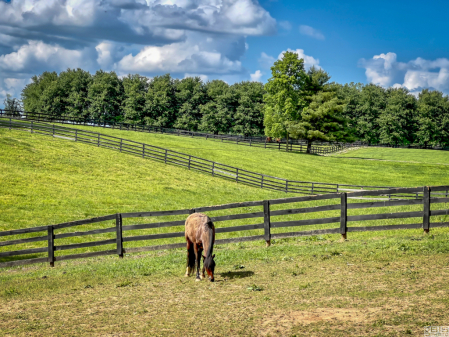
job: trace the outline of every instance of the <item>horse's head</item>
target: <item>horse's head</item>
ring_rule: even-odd
[[[215,254],[212,255],[207,257],[206,258],[203,254],[204,266],[204,267],[208,275],[211,282],[214,282],[214,273],[215,265],[216,265],[214,260]]]

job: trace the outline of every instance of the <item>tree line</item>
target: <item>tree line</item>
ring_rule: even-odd
[[[425,89],[416,97],[403,88],[384,88],[378,85],[357,83],[341,84],[330,82],[330,75],[323,70],[313,67],[306,71],[302,60],[295,53],[287,52],[271,67],[272,75],[266,84],[246,81],[230,85],[220,80],[204,82],[198,77],[175,79],[168,74],[149,78],[135,74],[121,78],[114,72],[97,71],[94,75],[81,69],[69,69],[60,73],[46,72],[32,78],[31,83],[25,86],[22,92],[23,109],[28,112],[45,113],[55,116],[68,116],[87,120],[92,119],[102,122],[116,122],[226,134],[238,134],[246,136],[263,135],[270,137],[292,139],[320,140],[335,142],[348,142],[359,140],[371,144],[384,144],[396,146],[418,145],[423,147],[436,146],[449,147],[449,97],[440,92]],[[8,96],[4,106],[17,109],[18,101]]]
[[[209,81],[205,83],[198,77],[189,77],[182,79],[174,79],[168,74],[155,77],[151,79],[137,74],[119,78],[115,72],[98,71],[93,75],[81,69],[73,70],[69,69],[58,74],[54,72],[46,72],[32,78],[32,82],[22,90],[22,100],[25,111],[44,113],[54,116],[67,116],[86,120],[93,119],[102,122],[112,122],[155,126],[213,133],[225,133],[242,134],[248,136],[261,134],[263,130],[263,101],[264,89],[262,83],[248,81],[230,85],[220,80]]]

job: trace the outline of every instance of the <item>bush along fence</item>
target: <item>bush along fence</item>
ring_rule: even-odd
[[[196,137],[208,140],[214,140],[224,142],[230,142],[239,145],[243,145],[268,149],[275,149],[280,151],[299,152],[307,152],[307,140],[289,140],[287,145],[286,139],[273,139],[263,136],[249,137],[238,135],[222,135],[168,128],[112,122],[103,122],[98,120],[90,119],[76,118],[68,116],[54,116],[49,114],[37,113],[32,113],[21,111],[14,112],[0,109],[0,116],[17,119],[67,124],[83,125],[131,131],[167,134],[190,137]],[[362,142],[357,142],[349,144],[339,143],[322,142],[314,141],[311,147],[311,153],[316,154],[328,154],[336,152],[348,147],[356,147],[361,146]]]
[[[403,188],[310,196],[246,202],[168,211],[121,213],[47,226],[12,230],[0,232],[0,237],[33,233],[44,232],[45,235],[0,242],[0,247],[11,246],[15,248],[19,245],[42,241],[47,243],[45,247],[0,252],[0,261],[10,260],[0,263],[0,267],[7,267],[46,262],[53,266],[55,262],[105,255],[117,255],[122,258],[125,253],[132,253],[185,247],[185,243],[176,243],[135,247],[126,247],[129,242],[176,238],[184,236],[184,231],[132,236],[126,234],[131,230],[144,230],[171,227],[183,226],[185,220],[140,224],[124,224],[124,219],[181,215],[187,215],[196,212],[206,213],[219,210],[238,209],[249,207],[260,207],[260,211],[211,217],[215,223],[217,236],[216,244],[222,244],[264,240],[269,246],[272,239],[329,234],[340,234],[345,240],[349,232],[379,231],[405,229],[423,229],[427,234],[431,228],[449,227],[449,222],[444,221],[449,213],[449,209],[431,210],[431,205],[449,202],[449,186]],[[348,215],[348,211],[356,209],[384,208],[409,205],[423,205],[420,211],[396,212],[374,214]],[[400,194],[411,195],[421,192],[423,197],[419,199],[412,199],[375,201],[349,202],[351,197],[379,196],[391,194]],[[288,216],[295,214],[313,213],[339,210],[340,216],[288,221],[273,221],[273,217]],[[104,233],[115,233],[115,238],[104,240],[62,245],[58,245],[58,240],[65,238],[91,236]],[[115,226],[81,232],[57,233],[62,229],[101,222],[115,219]],[[77,254],[63,255],[56,255],[61,251],[106,245],[114,244],[114,249]],[[364,223],[364,221],[408,218],[420,218],[416,223],[407,224],[373,225]],[[283,209],[275,210],[276,205],[298,203],[318,201],[327,200],[330,204],[321,206]],[[276,233],[276,229],[316,225],[335,224],[334,228],[318,229],[303,231]],[[223,221],[258,218],[260,223],[236,226],[222,226]],[[260,235],[220,238],[225,233],[239,232],[258,229]],[[46,253],[45,257],[11,260],[16,257],[29,255]],[[433,216],[440,216],[443,221],[431,222]],[[331,204],[336,198],[340,203]]]
[[[383,186],[369,186],[327,183],[298,181],[285,179],[253,172],[186,154],[146,144],[125,139],[98,133],[33,121],[17,121],[13,119],[0,117],[0,127],[12,129],[25,130],[42,135],[46,135],[58,138],[80,142],[146,158],[169,164],[187,168],[236,182],[259,188],[274,190],[289,193],[314,194],[318,194],[350,191],[358,189],[368,189],[391,188]]]

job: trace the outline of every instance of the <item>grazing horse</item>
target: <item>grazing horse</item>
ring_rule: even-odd
[[[196,281],[200,281],[202,277],[205,278],[205,271],[207,271],[210,281],[214,283],[214,275],[215,263],[214,259],[215,255],[212,255],[214,242],[215,242],[215,228],[213,223],[207,215],[200,213],[194,213],[187,218],[185,224],[185,236],[187,243],[187,267],[185,276],[188,277],[194,270],[196,264]],[[203,255],[204,262],[203,263],[202,276],[200,279],[200,271],[201,256],[203,249],[206,251],[206,256]]]

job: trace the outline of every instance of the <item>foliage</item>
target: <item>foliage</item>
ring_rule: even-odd
[[[90,102],[88,96],[88,89],[92,79],[92,77],[90,73],[79,68],[75,70],[69,69],[60,73],[57,81],[64,98],[64,109],[63,114],[67,114],[72,117],[77,118],[81,117],[86,120],[89,116],[89,110]]]
[[[22,105],[20,100],[16,98],[14,98],[9,94],[8,93],[6,97],[4,100],[4,110],[8,110],[6,112],[6,116],[18,116],[20,115],[20,111],[22,111]]]
[[[145,96],[148,89],[148,83],[149,79],[145,77],[137,75],[128,75],[127,77],[123,78],[124,98],[122,106],[123,110],[123,114],[124,122],[131,124],[140,124],[144,117],[145,106],[146,102]]]
[[[264,111],[264,119],[265,133],[267,136],[280,138],[289,136],[288,129],[290,123],[299,121],[301,117],[301,112],[305,105],[305,84],[307,75],[304,69],[304,59],[299,59],[296,53],[287,51],[283,55],[282,59],[276,61],[271,68],[272,76],[265,85],[266,93],[264,97],[265,104]]]
[[[174,125],[175,128],[194,131],[198,130],[199,125],[201,118],[201,112],[200,107],[207,102],[206,86],[199,77],[188,77],[181,80],[175,80],[175,92],[177,109],[176,119]]]
[[[90,105],[89,107],[90,117],[105,123],[111,121],[119,121],[123,118],[120,113],[120,109],[124,94],[123,84],[122,83],[115,72],[105,72],[99,69],[93,77],[88,87],[88,96]]]

